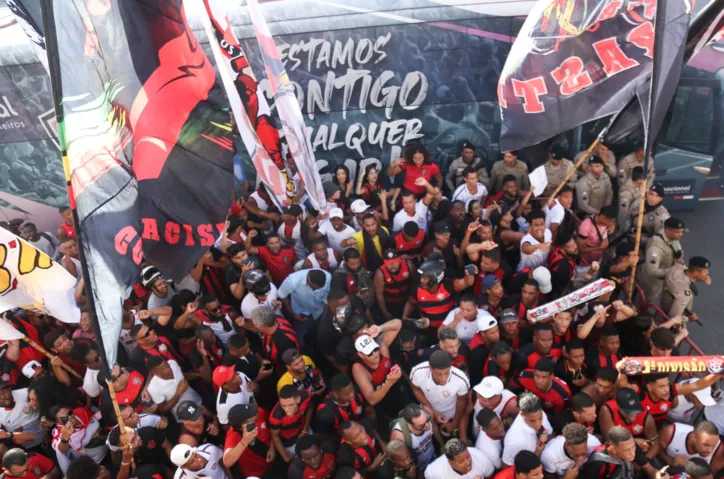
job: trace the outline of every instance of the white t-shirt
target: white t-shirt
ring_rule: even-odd
[[[18,428],[22,428],[24,432],[28,432],[36,434],[36,439],[30,442],[23,444],[24,449],[34,447],[42,443],[44,436],[40,427],[39,412],[31,408],[28,402],[28,388],[12,390],[12,394],[15,404],[12,409],[0,408],[0,424],[7,432],[15,432]]]
[[[326,220],[319,223],[318,231],[327,237],[329,245],[337,252],[341,254],[347,249],[341,246],[342,241],[346,240],[355,234],[355,229],[345,223],[343,231],[337,231],[329,220]]]
[[[565,208],[561,204],[556,201],[552,207],[546,208],[545,213],[546,214],[545,223],[546,228],[549,229],[551,224],[555,223],[560,225],[565,217]]]
[[[421,200],[416,203],[414,214],[411,216],[403,210],[401,210],[395,214],[394,218],[392,231],[396,232],[401,231],[406,223],[410,221],[416,222],[422,231],[427,231],[428,217],[429,210],[428,206],[424,204],[422,200]]]
[[[466,204],[470,200],[475,200],[482,201],[480,200],[488,195],[487,188],[483,185],[479,183],[477,185],[477,192],[474,194],[470,192],[467,186],[467,183],[464,182],[456,189],[452,196],[451,201],[459,200]]]
[[[493,439],[484,432],[481,432],[476,439],[475,448],[481,452],[489,460],[496,470],[501,469],[502,465],[501,457],[502,453],[503,445],[502,439]]]
[[[273,283],[270,283],[271,288],[264,302],[260,302],[252,293],[247,293],[241,303],[241,313],[243,318],[250,318],[252,311],[261,305],[269,306],[278,311],[282,305],[278,301],[278,291],[276,287]]]
[[[542,453],[540,458],[546,472],[552,474],[562,477],[573,464],[573,460],[565,453],[564,448],[565,438],[562,436],[558,436],[547,443]],[[589,457],[597,447],[601,445],[600,441],[595,437],[589,434],[587,444]]]
[[[469,345],[471,341],[479,331],[478,324],[478,320],[487,316],[493,317],[486,311],[479,308],[476,319],[472,321],[462,320],[456,325],[455,329],[458,335],[459,340],[467,345]],[[458,307],[449,312],[446,318],[443,322],[443,325],[449,325],[455,320],[455,314],[459,312],[460,308]]]
[[[167,296],[162,298],[157,296],[155,292],[151,292],[148,302],[147,309],[151,310],[155,309],[159,307],[170,305],[171,301],[173,297],[177,292],[177,288],[171,281],[167,282],[168,288]]]
[[[83,390],[91,397],[95,397],[99,396],[102,391],[101,387],[97,381],[97,376],[100,370],[94,370],[90,368],[87,368],[83,381]]]
[[[131,312],[134,316],[134,324],[128,329],[121,329],[119,341],[129,355],[136,349],[137,343],[135,339],[131,336],[130,332],[134,325],[144,324],[138,318],[136,310],[131,310]]]
[[[168,380],[155,376],[150,381],[148,387],[148,391],[153,401],[158,404],[162,403],[169,400],[175,396],[180,382],[185,379],[179,364],[174,360],[168,360],[168,363],[173,373],[173,378]],[[193,388],[189,387],[181,396],[177,401],[172,410],[174,417],[178,420],[176,414],[178,406],[184,401],[188,400],[200,405],[203,399]]]
[[[505,409],[512,399],[518,398],[515,394],[505,388],[501,395],[501,401],[493,410],[502,420],[502,414]],[[477,419],[478,414],[483,407],[477,397],[477,393],[474,393],[473,430],[472,429],[474,437],[477,437],[480,432],[480,428]]]
[[[487,477],[491,477],[495,471],[494,467],[484,454],[475,448],[467,447],[472,459],[472,468],[470,472],[464,475],[460,475],[451,467],[447,458],[444,454],[439,457],[428,466],[424,475],[425,479],[481,479]]]
[[[190,478],[219,479],[227,479],[221,461],[223,457],[223,450],[211,444],[204,444],[196,447],[196,453],[207,460],[206,466],[202,469],[197,471],[193,471],[181,468],[177,468],[173,479]]]
[[[48,255],[51,259],[55,257],[56,248],[54,244],[43,236],[39,236],[37,243],[29,240],[25,240],[32,245],[37,249],[43,252]]]
[[[527,450],[531,452],[535,452],[538,441],[536,431],[526,424],[521,413],[516,418],[505,436],[502,460],[507,465],[513,465],[516,454],[523,450]],[[552,434],[552,428],[545,412],[543,412],[543,426],[549,436]]]
[[[716,425],[719,431],[720,435],[724,435],[724,400],[719,400],[721,401],[712,406],[706,406],[704,409],[706,419]]]
[[[238,404],[251,404],[254,400],[254,394],[248,390],[248,386],[249,378],[241,372],[236,372],[242,378],[241,390],[237,393],[230,393],[221,388],[219,390],[217,397],[217,416],[221,424],[228,424],[228,413],[232,407]]]
[[[522,249],[523,244],[528,243],[534,246],[542,243],[536,239],[530,234],[526,234],[522,239],[520,244],[521,258],[518,270],[519,271],[525,268],[535,268],[539,266],[546,266],[550,249],[547,250],[539,249],[530,254],[525,254]],[[546,228],[544,234],[544,242],[552,242],[552,234],[550,230]]]
[[[447,418],[454,418],[456,411],[456,404],[459,396],[465,396],[470,390],[470,385],[467,376],[459,369],[453,366],[450,372],[447,383],[439,386],[433,379],[428,360],[413,368],[410,374],[410,381],[416,386],[420,388],[433,409]]]

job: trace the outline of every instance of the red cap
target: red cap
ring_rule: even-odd
[[[230,366],[219,366],[214,370],[212,378],[213,382],[217,387],[221,387],[235,375],[235,365]]]
[[[229,216],[233,216],[237,215],[243,211],[243,208],[237,202],[233,202],[231,206],[229,212]]]

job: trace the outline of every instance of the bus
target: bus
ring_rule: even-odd
[[[502,0],[274,0],[262,2],[264,14],[295,88],[322,178],[328,181],[338,166],[345,165],[354,179],[370,165],[385,166],[400,155],[406,142],[424,142],[443,171],[458,156],[461,143],[471,142],[488,165],[499,159],[500,110],[497,100],[497,82],[508,52],[534,1]],[[0,7],[0,210],[0,220],[32,219],[41,230],[55,231],[59,219],[56,208],[68,203],[55,128],[48,75],[19,25],[9,22],[6,7]],[[700,198],[722,197],[717,174],[723,154],[721,141],[722,83],[724,76],[724,45],[715,44],[706,48],[686,66],[655,150],[655,174],[667,192],[666,205],[672,211],[693,209]],[[258,77],[264,77],[259,51],[248,13],[239,0],[229,0],[231,21]],[[562,135],[555,140],[566,147],[571,158],[590,144],[607,120],[602,118]],[[212,58],[198,12],[190,9],[186,12],[196,36]],[[534,149],[523,157],[533,168],[545,160]],[[619,158],[632,150],[633,139],[613,148]],[[247,176],[253,181],[256,173],[246,161]],[[697,11],[707,4],[707,0],[696,2]],[[199,3],[187,2],[187,9]]]

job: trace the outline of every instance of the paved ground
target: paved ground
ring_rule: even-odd
[[[706,256],[712,263],[711,275],[713,282],[711,287],[699,283],[699,295],[696,300],[695,309],[705,327],[694,324],[690,325],[690,337],[705,353],[714,354],[724,354],[724,201],[700,201],[695,212],[679,213],[676,216],[683,220],[690,231],[684,235],[682,242],[686,258],[693,256]]]

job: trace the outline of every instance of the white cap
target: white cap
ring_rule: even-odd
[[[358,199],[352,202],[350,207],[353,213],[359,214],[363,213],[369,209],[370,208],[363,199]]]
[[[344,216],[343,212],[341,208],[332,208],[329,214],[330,219],[331,218],[343,218]]]
[[[498,324],[497,320],[491,315],[485,315],[478,317],[477,322],[478,330],[482,332],[488,331],[494,327]]]
[[[488,376],[483,379],[480,383],[473,388],[473,390],[485,399],[489,399],[495,396],[502,394],[504,387],[503,383],[498,377],[492,376]]]
[[[36,369],[42,367],[42,366],[39,362],[35,360],[31,360],[24,365],[22,369],[22,372],[25,377],[32,379],[35,373]]]
[[[186,444],[177,444],[172,450],[170,456],[171,461],[178,467],[183,467],[188,461],[196,450],[196,448]]]
[[[355,347],[356,351],[366,355],[370,355],[375,350],[379,348],[379,346],[374,339],[367,335],[360,335],[355,342]]]
[[[539,266],[532,271],[532,276],[538,283],[540,292],[544,294],[549,294],[552,290],[551,274],[549,270],[543,266]]]
[[[711,392],[711,387],[707,387],[703,389],[696,391],[693,393],[703,406],[713,406],[717,404],[717,401],[712,397]],[[688,384],[692,384],[698,381],[700,378],[692,378],[680,382],[679,385]]]

